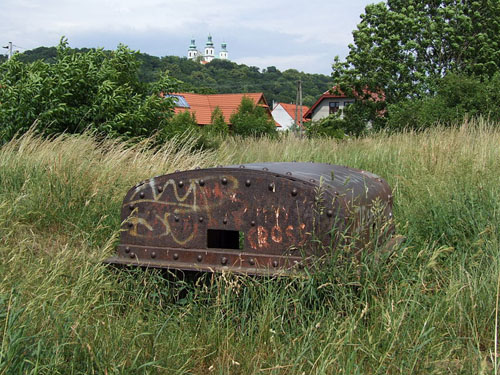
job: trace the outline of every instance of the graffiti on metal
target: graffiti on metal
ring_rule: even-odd
[[[238,272],[253,273],[274,272],[303,264],[307,257],[321,254],[314,253],[318,247],[308,246],[311,238],[315,237],[315,242],[331,248],[339,242],[339,234],[346,229],[349,219],[354,219],[355,224],[351,231],[364,232],[374,200],[385,202],[383,216],[389,218],[392,214],[392,196],[389,186],[379,177],[367,172],[326,164],[302,163],[263,163],[185,171],[156,177],[141,183],[128,191],[122,206],[123,228],[117,255],[109,260],[110,263],[130,264],[190,270],[213,270],[228,269]]]

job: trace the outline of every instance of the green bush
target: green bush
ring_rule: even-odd
[[[498,104],[500,100],[500,73],[496,73],[490,80],[484,82],[475,77],[453,74],[449,74],[439,82],[436,95],[413,100],[408,100],[389,106],[389,113],[388,126],[392,129],[410,128],[415,129],[427,128],[438,123],[448,126],[457,124],[463,121],[464,116],[473,117],[483,116],[495,121],[500,120],[500,108]]]
[[[214,110],[211,115],[211,124],[206,127],[206,132],[210,135],[219,135],[226,136],[229,130],[228,125],[225,121],[224,116],[221,109],[217,106]]]
[[[120,44],[115,51],[107,52],[99,49],[81,53],[72,52],[63,38],[57,49],[57,57],[53,63],[38,61],[29,64],[21,62],[16,56],[0,66],[0,141],[4,142],[10,139],[17,133],[23,133],[34,125],[38,131],[49,135],[63,132],[72,133],[81,133],[87,128],[109,136],[144,137],[149,136],[159,129],[171,115],[174,104],[171,99],[161,98],[158,93],[171,91],[176,82],[164,74],[156,83],[147,85],[140,82],[138,78],[139,65],[137,53]]]
[[[233,134],[243,136],[243,137],[254,136],[258,137],[267,135],[268,136],[276,136],[276,126],[273,120],[262,107],[255,105],[253,101],[247,97],[243,97],[242,101],[238,108],[237,112],[230,117],[230,122],[232,125]]]
[[[341,139],[345,136],[358,136],[371,127],[382,127],[378,124],[384,119],[375,115],[377,112],[375,107],[370,104],[378,104],[376,103],[366,103],[366,101],[359,101],[344,108],[342,112],[338,112],[318,121],[314,121],[306,125],[306,134],[310,137],[331,137]]]

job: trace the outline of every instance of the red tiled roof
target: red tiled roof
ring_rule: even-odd
[[[281,105],[284,110],[289,114],[295,122],[296,105],[294,104],[281,103],[277,103],[277,105]],[[309,108],[310,107],[304,106],[302,106],[302,114],[303,116],[308,112]],[[298,109],[297,107],[297,113],[300,117],[300,105]]]
[[[170,95],[179,95],[184,97],[190,108],[178,107],[174,108],[176,114],[187,110],[188,111],[195,114],[198,125],[207,125],[211,123],[211,115],[215,108],[219,107],[223,114],[226,122],[229,123],[230,116],[237,111],[243,97],[247,97],[252,100],[255,104],[264,107],[270,116],[271,116],[269,107],[262,93],[248,93],[226,94],[212,94],[208,95],[188,93],[173,93]]]

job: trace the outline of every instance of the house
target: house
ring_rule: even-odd
[[[184,93],[173,93],[163,96],[168,97],[173,97],[175,100],[175,114],[187,111],[195,114],[198,125],[203,126],[211,124],[211,117],[212,113],[216,107],[220,108],[223,114],[226,123],[230,124],[230,118],[233,113],[237,112],[239,106],[244,96],[250,99],[257,105],[264,108],[271,119],[272,118],[271,111],[263,93],[246,93],[224,94],[210,94],[206,95],[202,94]]]
[[[323,93],[320,97],[309,109],[304,115],[304,119],[307,120],[317,121],[343,110],[345,108],[355,102],[355,98],[349,97],[343,93],[338,90],[334,87],[331,91],[329,90]]]
[[[345,108],[353,103],[357,100],[370,100],[376,102],[385,101],[385,93],[381,90],[373,92],[366,89],[362,89],[363,95],[359,95],[355,90],[353,96],[349,97],[343,93],[340,89],[335,86],[332,89],[325,92],[319,98],[304,115],[304,121],[317,121],[336,113],[340,113],[340,117],[343,117],[342,113]],[[386,111],[382,110],[378,111],[378,115],[383,116]]]
[[[298,118],[302,115],[302,118],[308,111],[310,107],[304,106],[301,107],[294,104],[280,103],[276,103],[272,111],[272,116],[276,123],[281,124],[279,130],[289,130],[293,125],[295,123],[296,113]],[[299,121],[296,122],[299,123]]]

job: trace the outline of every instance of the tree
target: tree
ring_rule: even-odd
[[[249,136],[261,136],[268,135],[272,136],[276,134],[276,126],[273,120],[263,108],[254,104],[254,102],[249,98],[244,96],[238,108],[237,112],[230,116],[230,121],[234,135]]]
[[[388,128],[398,130],[405,128],[420,129],[429,127],[437,123],[447,126],[462,123],[465,116],[472,117],[484,116],[493,121],[500,121],[500,108],[498,104],[500,100],[500,71],[486,82],[482,82],[477,78],[472,76],[458,75],[451,73],[446,76],[439,82],[436,95],[426,97],[418,99],[406,100],[389,106]]]
[[[365,9],[365,14],[361,15],[361,22],[353,32],[354,44],[349,45],[349,53],[345,61],[341,61],[336,57],[333,67],[332,78],[341,85],[342,90],[353,88],[359,92],[364,89],[373,90],[384,90],[387,102],[393,103],[406,99],[434,93],[440,79],[450,72],[473,75],[484,81],[500,69],[500,2],[496,0],[388,0],[387,3],[369,4]]]
[[[174,104],[172,99],[159,97],[159,92],[171,92],[177,82],[164,73],[154,84],[143,84],[138,77],[139,65],[136,52],[130,50],[125,46],[119,45],[116,51],[90,50],[84,53],[76,53],[67,47],[67,41],[63,39],[57,49],[57,57],[53,63],[38,61],[28,64],[20,62],[17,55],[0,67],[0,141],[7,141],[17,133],[22,133],[35,123],[38,130],[44,134],[69,133],[81,133],[88,128],[109,136],[142,137],[150,136],[163,126],[172,115]]]
[[[221,109],[217,106],[214,110],[211,115],[211,123],[210,125],[205,128],[207,128],[207,132],[212,135],[222,135],[224,136],[228,134],[228,125],[225,121],[223,113]]]
[[[195,114],[188,111],[183,111],[173,116],[164,126],[162,130],[162,136],[166,139],[171,139],[175,137],[179,138],[185,136],[199,136],[199,128],[196,119]]]

